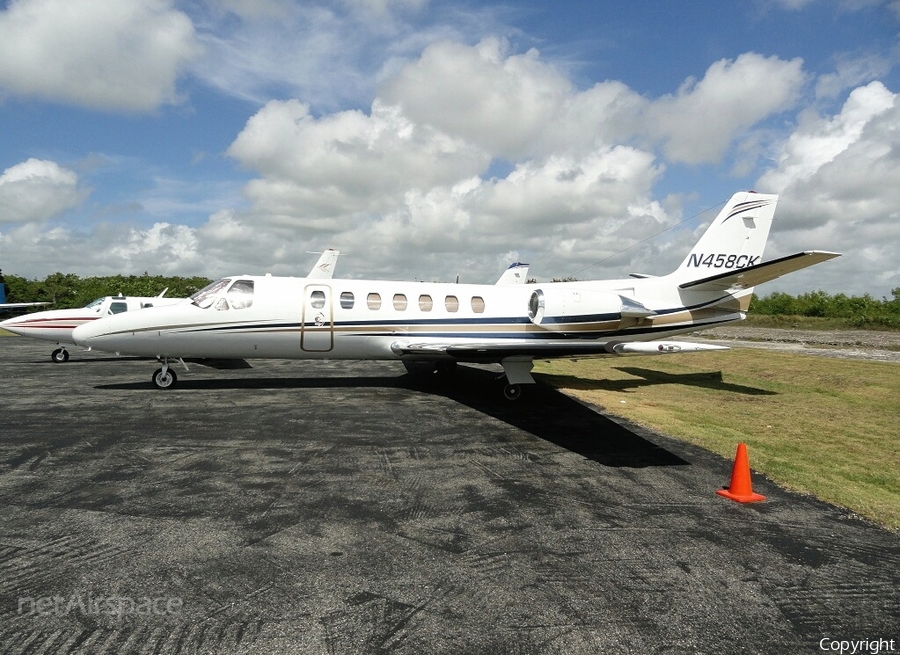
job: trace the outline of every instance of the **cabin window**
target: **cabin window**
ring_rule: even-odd
[[[485,310],[485,302],[483,298],[479,296],[474,296],[471,300],[471,307],[474,313],[483,313]]]
[[[456,296],[448,295],[445,299],[445,307],[447,311],[452,313],[458,311],[459,307],[459,301]]]
[[[430,312],[433,307],[433,301],[431,295],[421,294],[418,299],[419,309],[424,312]]]
[[[350,292],[345,291],[340,294],[340,305],[342,309],[353,309],[355,301],[354,294]]]
[[[109,309],[109,314],[115,314],[122,313],[127,311],[127,302],[112,302]]]
[[[253,301],[254,287],[254,282],[251,280],[238,280],[232,285],[227,294],[228,300],[233,309],[242,309],[250,307]]]
[[[395,310],[400,311],[404,311],[407,307],[408,302],[407,297],[403,294],[395,294],[393,297],[393,306]]]
[[[312,308],[316,309],[320,309],[324,308],[326,300],[326,296],[324,290],[313,290],[310,295],[310,304]]]
[[[376,310],[380,309],[381,305],[381,299],[380,294],[376,293],[369,293],[367,297],[367,303],[368,309],[372,310]]]

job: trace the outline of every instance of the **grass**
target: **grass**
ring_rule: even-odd
[[[544,381],[619,416],[708,449],[732,459],[738,442],[747,443],[752,467],[783,486],[847,508],[896,531],[900,527],[900,364],[843,360],[754,349],[736,349],[729,352],[688,354],[669,357],[563,360],[537,363],[535,370]]]

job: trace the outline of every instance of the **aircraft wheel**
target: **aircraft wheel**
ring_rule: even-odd
[[[520,385],[516,384],[508,384],[503,388],[503,393],[506,399],[511,400],[516,400],[520,398],[522,394],[522,389]]]
[[[69,353],[64,349],[60,348],[53,351],[51,355],[51,358],[54,363],[63,363],[69,361]]]
[[[161,367],[155,371],[152,377],[153,384],[159,389],[163,390],[168,389],[175,385],[177,377],[174,371],[170,369],[164,371]]]

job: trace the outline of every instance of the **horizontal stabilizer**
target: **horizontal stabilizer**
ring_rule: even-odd
[[[746,289],[775,279],[783,275],[838,257],[840,253],[821,251],[805,251],[770,261],[704,278],[683,283],[679,288],[698,290],[727,290]]]

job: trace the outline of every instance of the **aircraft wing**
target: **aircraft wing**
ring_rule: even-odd
[[[821,251],[805,251],[774,260],[692,281],[681,284],[680,288],[684,289],[705,290],[730,290],[748,288],[770,281],[788,273],[802,269],[840,256],[840,253]]]
[[[53,303],[47,302],[28,302],[26,303],[4,303],[0,304],[0,309],[10,309],[31,307],[48,305]]]
[[[540,342],[535,340],[511,340],[504,343],[462,343],[446,344],[395,342],[390,348],[397,354],[415,359],[432,359],[437,355],[465,361],[477,361],[496,362],[509,357],[522,357],[545,358],[578,356],[651,355],[706,351],[727,350],[728,347],[715,345],[673,341],[613,342],[601,342],[581,340]]]

